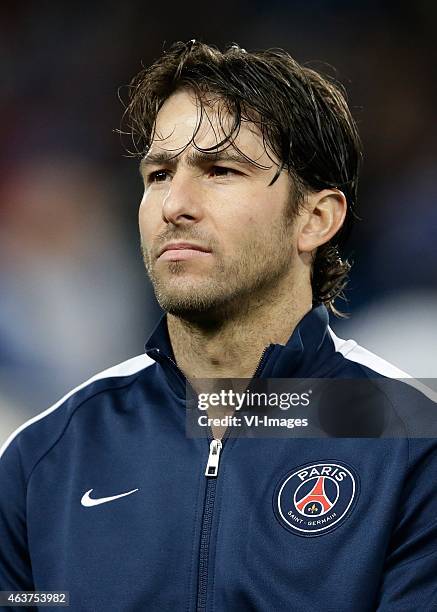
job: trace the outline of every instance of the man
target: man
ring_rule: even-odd
[[[405,435],[292,437],[279,439],[232,436],[232,428],[213,422],[208,438],[185,435],[186,386],[199,391],[202,379],[323,379],[386,380],[407,375],[352,342],[338,339],[328,327],[328,311],[344,287],[349,266],[338,253],[349,230],[356,200],[360,147],[356,128],[341,91],[317,73],[302,67],[283,51],[248,53],[234,45],[224,53],[193,41],[175,46],[134,80],[128,112],[145,186],[139,219],[144,260],[159,302],[166,313],[146,345],[146,353],[95,376],[44,413],[27,422],[6,443],[0,463],[0,589],[11,591],[69,591],[72,610],[313,610],[432,610],[437,606],[437,464],[435,439],[410,436],[408,410],[424,401],[422,394],[403,382],[396,382],[393,397],[377,390],[378,402],[387,399]],[[348,403],[344,412],[345,419],[355,406]]]

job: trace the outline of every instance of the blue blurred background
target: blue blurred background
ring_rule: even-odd
[[[437,229],[436,72],[437,62],[434,30],[437,14],[437,4],[426,0],[411,3],[307,0],[303,2],[223,0],[219,3],[146,3],[138,1],[77,4],[46,2],[8,4],[0,21],[0,109],[3,142],[0,151],[0,444],[10,431],[98,371],[142,352],[144,343],[159,314],[141,262],[137,229],[137,213],[142,187],[135,160],[125,157],[118,133],[122,109],[116,91],[174,41],[196,38],[222,47],[235,42],[250,50],[272,47],[285,47],[295,58],[336,77],[346,86],[352,111],[358,123],[365,150],[359,212],[361,219],[347,248],[355,261],[347,294],[348,302],[338,304],[351,315],[348,320],[331,322],[335,332],[342,337],[352,337],[416,377],[437,376]]]

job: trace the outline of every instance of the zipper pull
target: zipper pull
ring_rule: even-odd
[[[207,464],[205,474],[205,476],[210,477],[217,477],[218,472],[219,462],[220,453],[222,448],[222,442],[218,439],[213,439],[210,444],[210,450]]]

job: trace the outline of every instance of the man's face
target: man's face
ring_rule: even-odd
[[[244,158],[229,142],[217,149],[232,121],[222,110],[219,114],[217,105],[205,108],[199,127],[200,108],[193,94],[187,91],[178,91],[166,101],[157,116],[155,140],[141,165],[145,188],[139,214],[140,233],[145,264],[161,307],[169,313],[190,319],[205,317],[229,316],[269,299],[273,290],[293,282],[293,265],[296,259],[295,230],[290,203],[291,182],[288,173],[282,172],[274,184],[268,186],[278,169],[266,153],[258,128],[251,122],[243,122],[234,145],[250,159],[268,168],[258,168]],[[201,149],[210,148],[216,155],[202,153],[189,143],[196,129],[195,144]]]

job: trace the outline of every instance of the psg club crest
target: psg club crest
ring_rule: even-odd
[[[323,462],[305,465],[295,469],[281,480],[276,488],[274,496],[274,507],[275,513],[280,523],[289,530],[302,536],[316,536],[324,534],[339,526],[349,515],[358,497],[358,476],[352,467],[339,462]]]

